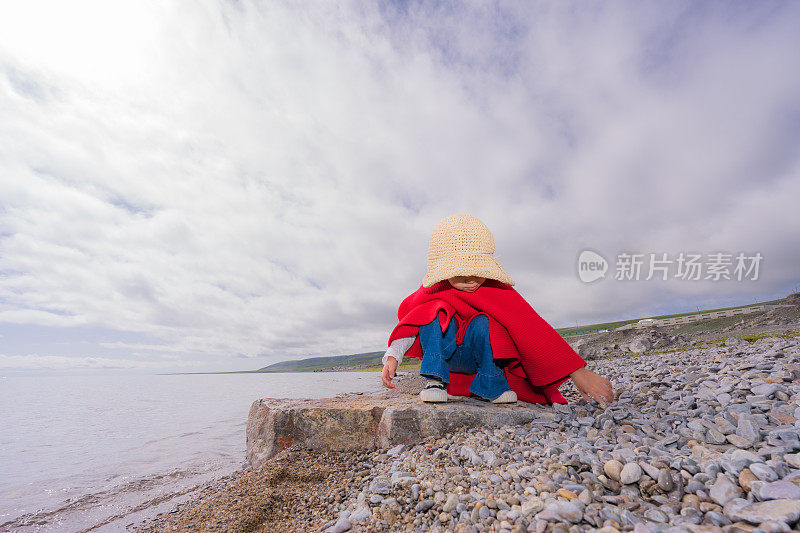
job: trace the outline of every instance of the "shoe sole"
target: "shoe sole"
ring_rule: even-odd
[[[512,403],[516,403],[518,399],[516,393],[513,391],[506,391],[497,398],[490,402],[497,404]]]
[[[420,398],[423,402],[430,403],[443,403],[447,402],[448,398],[446,390],[437,388],[431,388],[429,389],[425,389],[420,392]]]

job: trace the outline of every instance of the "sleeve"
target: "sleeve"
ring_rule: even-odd
[[[397,361],[399,366],[402,362],[404,356],[413,344],[415,340],[416,336],[411,336],[409,337],[405,337],[394,339],[382,359],[382,363],[385,365],[388,357],[394,357]]]

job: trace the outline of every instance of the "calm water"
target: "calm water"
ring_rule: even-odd
[[[238,470],[245,462],[245,433],[248,410],[254,400],[265,397],[300,398],[331,397],[343,392],[377,390],[380,385],[379,374],[366,372],[331,373],[187,375],[0,376],[0,531],[124,531],[126,526],[162,512],[187,499],[200,485]]]

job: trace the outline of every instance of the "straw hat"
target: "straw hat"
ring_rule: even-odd
[[[422,282],[423,287],[429,287],[438,282],[456,276],[477,276],[496,280],[509,285],[515,284],[493,256],[495,248],[494,239],[489,229],[475,216],[468,214],[457,214],[442,219],[435,227],[429,243],[427,273]]]

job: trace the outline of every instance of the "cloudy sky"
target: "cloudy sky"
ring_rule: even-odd
[[[479,216],[494,233],[498,258],[536,311],[556,327],[782,298],[800,284],[800,216],[800,72],[796,66],[800,4],[792,2],[731,2],[487,3],[191,1],[181,2],[41,2],[29,0],[0,6],[0,369],[117,368],[148,371],[253,369],[287,358],[383,350],[400,301],[422,283],[429,233],[441,217],[465,211]],[[614,279],[614,267],[619,253],[677,254],[762,254],[757,278],[681,280],[673,269],[667,279]],[[610,262],[606,278],[587,284],[578,279],[577,256],[589,248]]]

